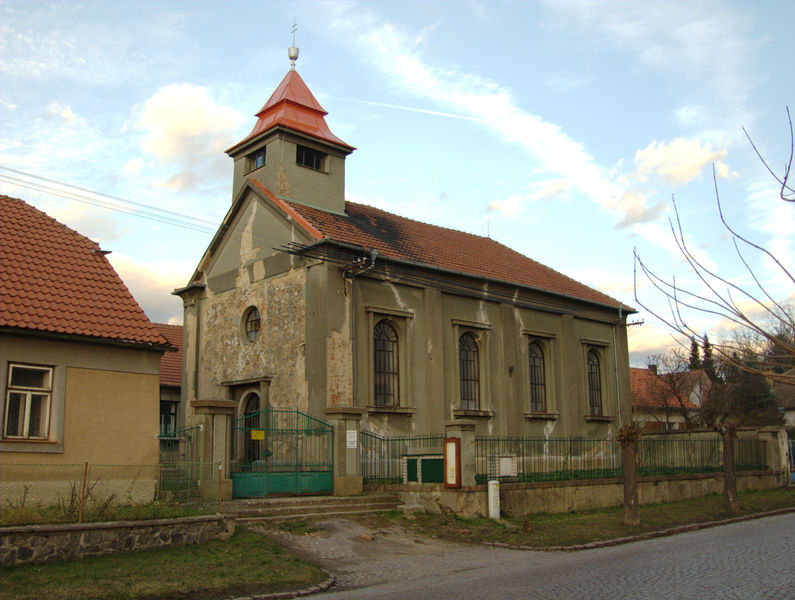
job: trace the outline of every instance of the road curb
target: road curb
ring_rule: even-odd
[[[758,513],[716,521],[692,524],[620,538],[567,546],[553,546],[539,547],[519,545],[514,545],[498,542],[481,542],[485,545],[493,547],[527,551],[545,551],[552,552],[557,551],[566,552],[587,550],[613,546],[662,537],[668,536],[740,522],[795,512],[795,506],[762,513]]]
[[[270,593],[266,594],[260,594],[248,596],[241,596],[232,598],[229,600],[280,600],[308,596],[328,590],[336,584],[336,577],[327,571],[324,571],[328,576],[327,580],[314,586],[300,590]]]

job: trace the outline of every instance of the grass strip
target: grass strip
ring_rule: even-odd
[[[717,521],[739,516],[761,513],[783,508],[795,507],[795,488],[778,488],[763,491],[744,492],[739,495],[742,511],[738,514],[727,512],[722,495],[713,495],[684,501],[640,506],[640,526],[632,527],[623,524],[623,507],[590,511],[553,514],[534,514],[524,518],[505,517],[499,521],[482,518],[466,519],[451,515],[427,514],[403,514],[397,510],[361,519],[376,528],[396,524],[418,533],[434,532],[433,537],[460,542],[497,542],[516,546],[553,547],[577,545],[632,536],[692,524]]]
[[[0,568],[0,598],[20,600],[45,598],[52,600],[83,599],[87,600],[146,599],[213,599],[304,588],[320,583],[328,577],[317,567],[292,555],[275,543],[246,529],[240,528],[228,541],[213,541],[198,545],[178,546],[155,550],[115,554],[76,561],[65,561]]]

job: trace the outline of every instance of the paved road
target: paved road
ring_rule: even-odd
[[[380,558],[378,543],[372,544],[368,560],[328,561],[327,566],[340,575],[337,589],[318,597],[325,599],[365,598],[418,600],[474,598],[481,599],[650,599],[747,600],[760,599],[795,600],[795,515],[788,514],[614,547],[570,553],[528,552],[440,543],[416,553],[407,549],[402,553],[397,545]]]

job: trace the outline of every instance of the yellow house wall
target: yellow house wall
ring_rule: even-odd
[[[0,464],[76,464],[85,460],[102,464],[153,464],[159,461],[159,376],[160,352],[100,344],[18,335],[0,335],[0,387],[3,391],[3,411],[5,407],[6,380],[9,362],[53,367],[53,387],[51,396],[49,438],[45,441],[0,440]]]

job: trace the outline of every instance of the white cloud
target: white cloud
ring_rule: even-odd
[[[137,123],[137,128],[145,132],[145,137],[142,144],[144,151],[157,157],[167,159],[188,157],[198,152],[214,155],[232,145],[235,140],[229,134],[243,121],[243,115],[234,110],[211,101],[206,88],[187,84],[177,84],[163,87],[145,102],[142,114]],[[210,140],[210,147],[198,144]]]
[[[181,191],[198,189],[207,183],[215,183],[221,175],[227,176],[228,159],[223,152],[237,141],[233,134],[244,121],[243,114],[212,100],[206,88],[187,84],[174,84],[162,88],[144,103],[141,114],[136,124],[137,129],[143,132],[142,151],[156,159],[157,164],[165,171],[163,177],[155,186]]]
[[[685,184],[696,178],[707,165],[714,163],[718,177],[727,177],[730,171],[725,159],[728,154],[727,150],[713,150],[709,143],[702,144],[695,140],[677,138],[669,142],[659,142],[655,140],[645,148],[637,151],[634,158],[636,169],[630,176],[640,181],[646,181],[650,175],[656,175],[664,182],[670,184]]]
[[[135,158],[127,162],[122,169],[122,172],[126,175],[131,176],[135,176],[139,174],[141,170],[144,165],[144,161],[140,158]]]
[[[569,199],[569,193],[571,189],[571,182],[567,179],[559,178],[544,180],[531,183],[529,187],[530,191],[524,195],[513,195],[504,200],[496,200],[491,202],[487,207],[488,212],[497,212],[509,217],[515,216],[526,210],[528,204],[538,201],[549,200],[565,201]]]
[[[161,262],[153,263],[139,262],[124,254],[114,252],[107,257],[136,300],[150,319],[155,322],[182,323],[182,300],[170,294],[173,290],[184,286],[188,281],[196,265]]]
[[[55,116],[68,123],[70,123],[76,119],[76,116],[71,107],[67,105],[64,105],[59,102],[52,102],[47,108],[49,114]]]
[[[547,0],[546,5],[551,14],[557,16],[559,26],[579,35],[587,36],[600,35],[604,46],[631,49],[644,69],[650,68],[664,76],[670,85],[684,85],[678,92],[683,104],[674,108],[672,116],[676,123],[727,129],[727,137],[738,137],[737,123],[751,123],[753,116],[747,106],[748,93],[758,82],[757,71],[750,67],[763,41],[752,38],[748,33],[750,28],[748,15],[742,12],[740,4],[712,2],[607,2]],[[691,99],[707,93],[715,110],[706,111]]]

